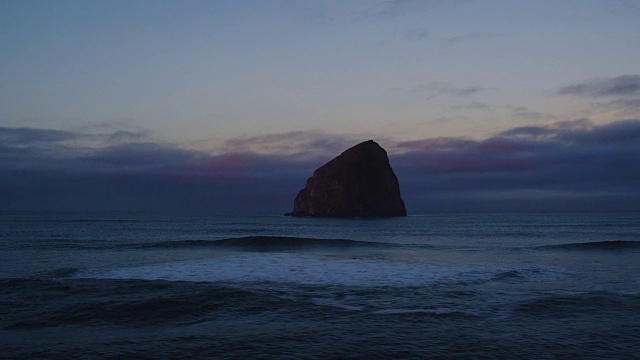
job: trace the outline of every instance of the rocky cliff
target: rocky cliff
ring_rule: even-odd
[[[286,214],[293,216],[329,217],[383,217],[406,216],[404,202],[401,197],[398,180],[390,165],[386,151],[372,140],[359,144],[345,151],[340,155],[316,170],[307,181],[304,189],[300,190],[295,199],[293,212]]]

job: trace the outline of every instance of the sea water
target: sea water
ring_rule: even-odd
[[[469,214],[430,214],[388,219],[316,219],[275,216],[222,216],[209,214],[0,212],[0,358],[291,358],[552,358],[637,358],[640,353],[640,214],[626,213]]]

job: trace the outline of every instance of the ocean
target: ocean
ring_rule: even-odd
[[[148,359],[171,358],[208,359],[363,359],[484,359],[640,359],[640,213],[449,214],[429,214],[387,219],[317,219],[276,216],[223,216],[211,214],[108,212],[97,213],[1,212],[0,225],[0,359]]]

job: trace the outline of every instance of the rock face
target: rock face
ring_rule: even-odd
[[[406,216],[405,204],[401,197],[398,180],[390,165],[386,151],[372,140],[359,144],[345,151],[340,155],[316,170],[306,183],[306,187],[299,192],[295,199],[293,212],[285,215],[298,216],[325,217],[385,217]]]

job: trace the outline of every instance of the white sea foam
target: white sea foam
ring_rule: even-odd
[[[425,263],[414,263],[396,262],[384,259],[360,258],[356,259],[282,253],[252,253],[208,259],[166,263],[136,267],[105,270],[81,270],[74,276],[85,278],[162,280],[175,281],[218,282],[273,282],[306,284],[310,285],[327,284],[354,286],[417,286],[438,283],[478,282],[490,281],[497,275],[503,273],[505,269],[490,267],[452,267],[438,266]],[[544,271],[537,269],[531,273],[539,273]]]

